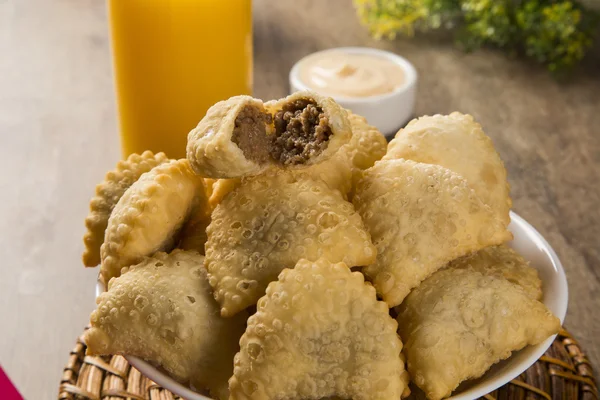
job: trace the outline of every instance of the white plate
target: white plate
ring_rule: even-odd
[[[511,211],[511,223],[508,228],[514,234],[514,240],[508,244],[515,249],[537,269],[543,284],[543,303],[563,322],[567,311],[568,295],[567,280],[561,263],[553,249],[543,237],[527,222],[515,213]],[[471,400],[476,399],[502,386],[522,373],[538,360],[550,346],[554,340],[554,336],[535,346],[530,346],[513,354],[510,358],[495,365],[481,378],[466,382],[458,388],[450,399],[455,400]],[[209,400],[211,399],[175,381],[163,372],[141,359],[133,356],[125,356],[129,363],[150,379],[166,389],[188,400]],[[103,285],[99,282],[96,288],[97,296],[104,291]]]

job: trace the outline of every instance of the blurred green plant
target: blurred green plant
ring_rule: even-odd
[[[576,1],[544,0],[353,0],[362,24],[367,26],[375,37],[393,39],[399,34],[411,36],[417,31],[444,29],[451,29],[456,33],[455,38],[462,48],[469,51],[484,45],[493,45],[504,49],[511,53],[522,53],[547,67],[552,72],[566,71],[579,62],[593,43],[593,38],[600,19],[597,12],[586,8]]]

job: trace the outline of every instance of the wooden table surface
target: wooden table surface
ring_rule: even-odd
[[[84,269],[81,263],[83,225],[93,188],[114,165],[119,154],[105,7],[103,0],[0,0],[0,287],[0,363],[27,399],[55,399],[63,366],[94,305],[95,270]],[[422,38],[389,43],[373,41],[357,21],[349,0],[327,1],[307,0],[281,1],[255,0],[255,94],[262,98],[277,98],[288,93],[287,73],[295,60],[318,49],[346,45],[374,46],[394,51],[412,60],[420,75],[415,115],[461,111],[473,114],[493,139],[508,168],[515,211],[527,219],[548,239],[564,263],[570,286],[570,302],[566,325],[581,343],[594,364],[600,369],[600,64],[596,53],[570,82],[556,82],[541,68],[489,50],[468,54],[460,53],[446,39]]]

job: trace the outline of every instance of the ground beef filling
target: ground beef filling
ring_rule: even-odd
[[[272,139],[270,150],[271,155],[275,161],[285,165],[305,164],[310,159],[318,155],[327,148],[329,138],[332,134],[327,118],[324,114],[322,109],[309,99],[299,99],[286,105],[274,115],[275,134]]]
[[[260,164],[265,164],[271,160],[271,155],[269,151],[272,145],[272,140],[266,133],[266,125],[272,123],[272,116],[262,111],[256,106],[246,105],[239,113],[236,118],[231,140],[241,149],[245,157]]]

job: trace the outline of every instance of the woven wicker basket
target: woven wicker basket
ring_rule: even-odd
[[[578,343],[567,331],[563,330],[545,354],[531,367],[517,379],[482,398],[488,400],[508,399],[513,400],[598,400],[598,394],[591,365],[583,353]],[[121,400],[125,399],[140,400],[166,400],[181,399],[144,376],[137,370],[129,365],[123,356],[93,357],[85,355],[86,346],[79,338],[75,347],[72,351],[67,366],[65,367],[59,390],[58,399],[63,400],[87,399],[96,400]]]

